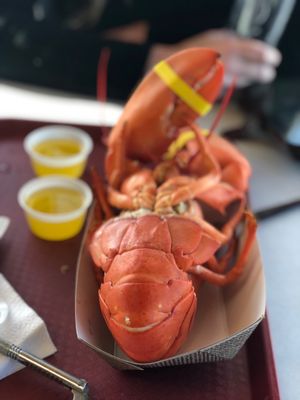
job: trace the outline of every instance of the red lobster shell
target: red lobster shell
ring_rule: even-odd
[[[184,217],[162,217],[152,214],[136,218],[118,218],[111,220],[102,226],[96,233],[90,245],[90,251],[96,265],[102,268],[105,272],[103,282],[99,290],[99,297],[101,309],[108,326],[119,345],[133,359],[140,362],[148,362],[167,357],[172,355],[179,349],[190,330],[196,309],[196,296],[193,283],[189,275],[186,271],[191,265],[204,263],[213,255],[220,244],[202,232],[201,227],[193,221]]]
[[[196,310],[195,278],[220,286],[233,282],[241,274],[255,234],[255,221],[253,216],[245,210],[248,182],[251,171],[250,165],[234,146],[212,132],[207,137],[195,123],[197,117],[205,114],[211,107],[220,89],[223,75],[223,67],[215,50],[195,48],[177,53],[161,63],[147,75],[130,98],[118,122],[110,134],[105,164],[107,187],[96,190],[99,202],[107,221],[93,234],[89,248],[97,270],[104,273],[104,279],[100,281],[99,298],[102,313],[113,336],[127,355],[137,362],[150,362],[172,356],[178,351],[189,333]],[[227,268],[234,249],[234,231],[241,218],[247,221],[247,236],[242,250],[231,268]],[[208,220],[202,203],[220,216],[223,226],[215,226],[220,220]],[[130,216],[122,215],[114,218],[110,205],[116,208],[119,213],[130,210]],[[218,260],[216,253],[221,246],[226,251]],[[227,212],[230,206],[234,206],[233,213]]]

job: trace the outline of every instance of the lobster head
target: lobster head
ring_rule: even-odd
[[[203,48],[192,48],[177,53],[156,65],[154,70],[176,96],[170,120],[173,125],[180,127],[188,122],[192,122],[198,117],[204,116],[211,108],[219,93],[222,86],[224,71],[223,65],[220,60],[220,54],[213,49]]]

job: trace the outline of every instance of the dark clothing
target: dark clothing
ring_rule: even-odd
[[[149,49],[153,43],[174,43],[208,29],[227,27],[233,1],[229,0],[147,0],[107,0],[99,18],[93,26],[75,30],[68,27],[67,19],[87,4],[89,0],[0,0],[0,79],[5,79],[48,87],[90,96],[96,96],[96,81],[98,60],[102,47],[110,47],[111,53],[108,68],[108,99],[122,101],[126,100],[143,75],[145,63]],[[300,57],[297,52],[299,3],[280,45],[284,57],[280,71],[288,74],[292,73],[299,74],[300,66]],[[118,42],[101,39],[101,32],[113,27],[131,24],[137,21],[147,21],[150,29],[147,41],[141,45]]]

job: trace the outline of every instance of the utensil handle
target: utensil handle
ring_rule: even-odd
[[[25,351],[17,346],[13,344],[8,343],[0,339],[0,353],[5,355],[37,370],[70,388],[82,393],[87,393],[88,387],[88,383],[83,379],[79,379],[68,373],[31,354]]]

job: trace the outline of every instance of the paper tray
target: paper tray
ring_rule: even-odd
[[[23,298],[45,321],[58,352],[47,360],[53,364],[88,381],[91,389],[91,399],[98,400],[102,399],[111,400],[122,398],[134,400],[152,400],[168,398],[175,400],[193,399],[212,400],[224,399],[233,400],[262,400],[267,399],[278,400],[279,396],[274,361],[269,333],[267,318],[264,319],[234,358],[226,361],[147,370],[142,373],[133,372],[121,372],[111,367],[95,353],[77,339],[75,330],[74,307],[74,289],[76,265],[82,236],[60,243],[51,243],[36,238],[29,232],[22,213],[17,204],[16,195],[20,185],[33,176],[27,157],[22,148],[23,137],[32,129],[48,123],[16,120],[1,120],[0,125],[0,185],[1,189],[0,204],[1,214],[11,217],[11,223],[6,234],[0,243],[0,270]],[[66,389],[27,368],[0,382],[1,399],[8,400],[20,399],[25,400],[53,399],[64,400],[71,397]],[[95,145],[95,150],[90,159],[92,163],[99,163],[104,153],[101,143],[100,129],[93,127],[82,127],[92,135]]]
[[[94,275],[92,260],[87,250],[88,249],[84,239],[79,257],[77,269],[75,297],[75,317],[77,334],[80,339],[96,351],[111,364],[118,368],[125,369],[138,369],[187,364],[228,359],[234,357],[263,318],[265,311],[265,285],[262,264],[257,242],[254,243],[243,274],[235,283],[223,288],[219,288],[212,285],[205,284],[201,286],[198,295],[198,305],[194,323],[191,331],[184,345],[174,357],[150,363],[137,363],[127,357],[114,342],[112,337],[108,331],[99,309],[97,284]],[[89,237],[89,226],[94,217],[92,209],[87,224],[85,237]]]

